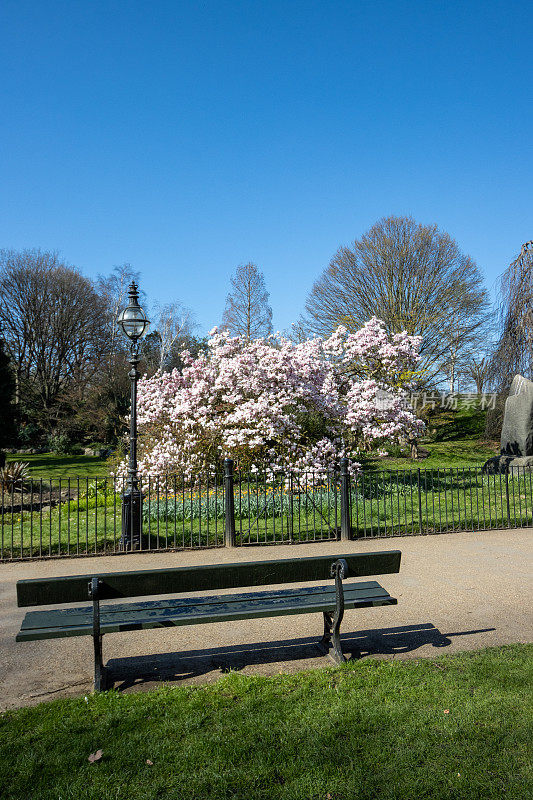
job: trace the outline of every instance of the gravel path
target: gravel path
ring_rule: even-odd
[[[342,629],[344,653],[368,658],[417,658],[504,644],[533,641],[532,599],[533,529],[510,530],[305,545],[246,548],[230,550],[148,554],[0,564],[0,709],[32,704],[57,697],[87,694],[92,688],[92,640],[88,637],[15,643],[15,637],[26,610],[16,607],[15,583],[20,579],[53,575],[80,574],[277,558],[397,549],[403,551],[400,574],[383,576],[380,582],[399,601],[397,606],[346,611]],[[127,691],[149,689],[162,680],[183,684],[214,681],[225,671],[236,668],[248,674],[273,674],[330,665],[329,658],[320,655],[314,644],[321,634],[322,616],[316,614],[112,634],[104,636],[104,657],[113,671],[116,688]]]

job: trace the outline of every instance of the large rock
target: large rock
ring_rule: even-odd
[[[533,382],[517,374],[513,380],[505,406],[500,445],[500,455],[489,459],[482,468],[485,474],[512,473],[517,474],[533,467]]]
[[[513,459],[513,457],[500,455],[492,457],[485,462],[482,468],[483,473],[491,475],[509,472],[509,464]]]
[[[533,456],[523,456],[514,458],[509,462],[508,466],[508,470],[510,474],[517,477],[526,473],[532,472],[533,464]]]
[[[533,456],[533,383],[524,377],[517,375],[512,382],[510,392],[505,404],[504,418],[502,428],[500,448],[501,455],[516,456]]]
[[[508,473],[516,477],[520,476],[533,471],[533,456],[516,457],[500,455],[490,459],[483,465],[482,470],[485,474],[493,475],[498,474],[504,474]]]

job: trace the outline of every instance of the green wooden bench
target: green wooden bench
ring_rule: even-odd
[[[114,632],[316,612],[324,614],[324,634],[318,643],[322,652],[328,652],[336,663],[344,661],[340,640],[340,627],[345,609],[396,604],[396,600],[376,581],[342,583],[345,578],[356,578],[399,572],[401,551],[378,552],[200,566],[23,580],[17,582],[18,607],[76,603],[92,599],[92,606],[33,611],[26,614],[15,640],[22,641],[90,635],[94,642],[95,692],[105,688],[107,680],[102,658],[102,636]],[[321,581],[335,578],[335,583],[264,591],[178,598],[139,602],[101,605],[104,600],[206,591]]]

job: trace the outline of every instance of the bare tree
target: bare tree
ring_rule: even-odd
[[[178,302],[174,301],[163,305],[155,304],[155,319],[153,325],[154,329],[144,353],[147,364],[151,371],[163,371],[169,368],[175,351],[185,348],[194,330],[198,326],[195,322],[191,311]]]
[[[20,403],[22,394],[31,395],[45,412],[49,412],[70,382],[85,382],[91,378],[108,346],[105,328],[107,323],[106,307],[91,281],[60,260],[56,254],[38,250],[0,251],[0,320],[4,333],[6,349],[13,364],[16,382],[16,402]]]
[[[508,389],[515,374],[519,373],[529,378],[533,378],[533,240],[522,244],[521,252],[505,271],[500,280],[500,310],[501,334],[493,353],[490,366],[490,379],[495,388],[504,391]]]
[[[471,358],[466,366],[465,373],[466,377],[473,381],[476,385],[476,389],[478,394],[482,393],[489,378],[490,370],[490,360],[486,357],[479,358],[481,359]]]
[[[301,319],[295,323],[291,323],[290,327],[283,331],[283,336],[296,344],[304,343],[309,337],[309,335],[305,325]]]
[[[443,355],[443,359],[440,366],[442,371],[446,376],[448,384],[448,389],[450,393],[454,393],[456,388],[462,363],[464,360],[464,342],[461,335],[464,331],[464,327],[459,320],[453,319],[452,326],[455,321],[454,330],[454,334],[451,338],[447,350]]]
[[[232,335],[237,335],[250,339],[267,336],[272,333],[272,310],[268,302],[269,294],[266,290],[263,274],[254,263],[249,262],[238,266],[234,274],[231,278],[232,291],[227,295],[222,324]]]
[[[110,275],[106,276],[99,275],[96,284],[98,293],[104,301],[107,308],[107,319],[109,343],[109,354],[114,355],[124,352],[127,345],[127,341],[117,325],[117,321],[119,314],[127,303],[128,299],[128,288],[132,281],[138,282],[140,273],[132,268],[128,262],[114,267]],[[142,297],[141,302],[146,298]]]
[[[447,378],[449,392],[453,393],[458,390],[460,383],[473,378],[475,372],[481,381],[480,367],[484,362],[484,369],[487,369],[487,359],[483,359],[480,354],[490,349],[489,341],[491,337],[491,332],[488,325],[488,319],[485,315],[476,331],[470,331],[470,321],[462,319],[454,310],[450,314],[450,329],[454,335],[450,337],[449,343],[441,363],[441,371]]]
[[[454,240],[435,225],[419,225],[412,218],[391,216],[382,219],[349,247],[340,247],[310,293],[303,322],[309,332],[327,336],[340,324],[353,331],[358,330],[372,315],[383,319],[390,334],[406,330],[411,334],[422,336],[420,367],[424,382],[429,383],[441,378],[443,362],[453,350],[455,360],[474,338],[486,315],[487,294],[482,285],[482,277],[474,261],[462,253]]]

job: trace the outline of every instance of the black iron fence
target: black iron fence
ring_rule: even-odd
[[[350,477],[347,463],[330,473],[300,472],[273,474],[267,469],[248,474],[233,469],[232,462],[226,461],[224,472],[207,471],[191,479],[174,475],[146,477],[139,481],[143,499],[139,534],[140,550],[184,549],[327,541],[341,538],[382,537],[533,526],[533,476],[528,468],[515,469],[509,474],[485,475],[479,468],[425,469],[367,472]],[[75,478],[27,480],[0,488],[0,560],[121,553],[121,508],[124,478]]]

